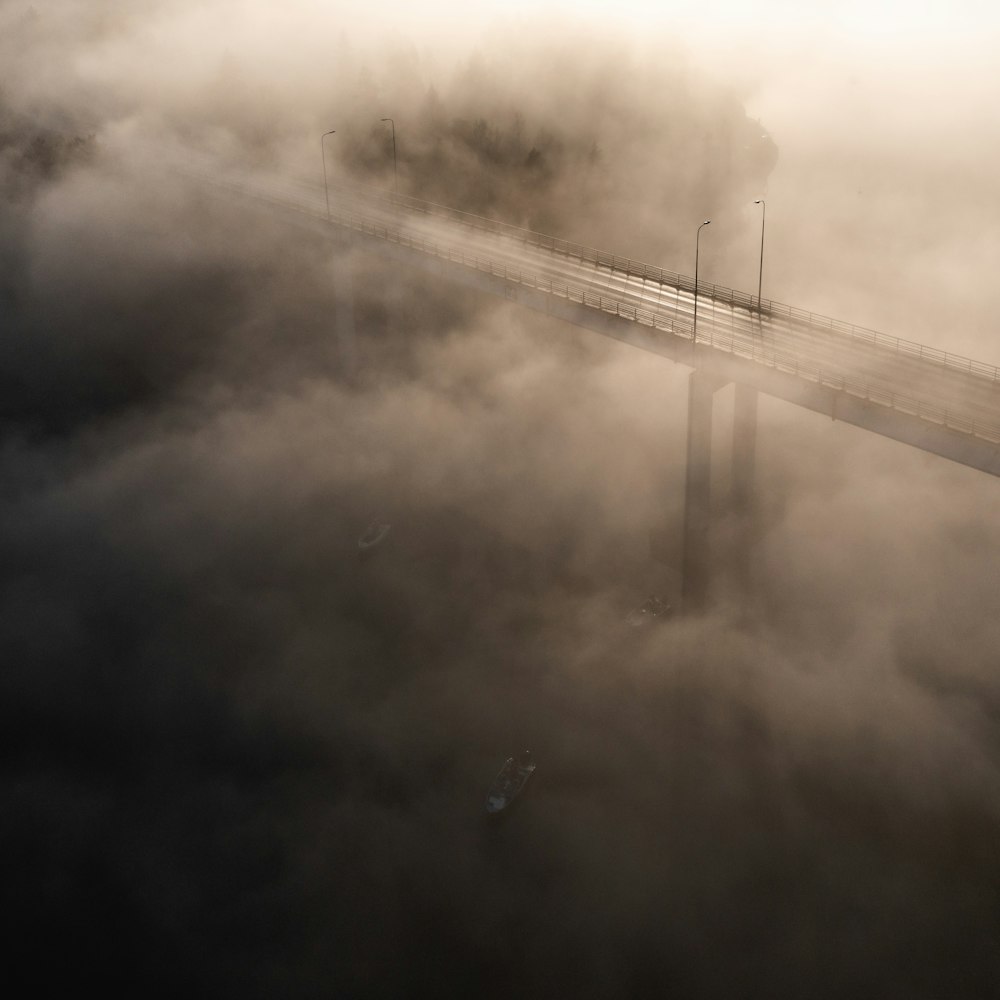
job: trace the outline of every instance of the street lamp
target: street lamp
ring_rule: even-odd
[[[758,310],[759,316],[762,312],[762,301],[761,297],[764,242],[764,227],[766,216],[766,204],[764,199],[758,199],[753,203],[762,205],[762,218],[760,259],[758,293]]]
[[[326,202],[327,217],[330,218],[330,213],[328,189],[327,174],[325,159],[325,145],[324,141],[326,136],[335,134],[335,130],[331,130],[322,134],[321,139],[321,153],[323,161],[324,183]]]
[[[693,344],[696,344],[697,338],[697,317],[698,295],[698,271],[700,236],[701,229],[710,224],[711,220],[705,220],[698,228],[696,235],[696,257],[695,274],[694,297],[693,339]]]
[[[381,121],[390,123],[392,130],[393,158],[394,170],[394,193],[398,198],[398,178],[396,152],[396,145],[394,121],[392,118],[382,118]]]

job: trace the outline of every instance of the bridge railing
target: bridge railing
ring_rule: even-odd
[[[995,443],[1000,443],[1000,424],[964,416],[936,403],[892,391],[875,383],[805,363],[795,354],[774,349],[753,338],[749,343],[706,322],[698,342],[817,384]],[[338,213],[335,221],[350,228],[502,278],[506,281],[536,289],[686,339],[693,339],[692,325],[622,301],[613,296],[594,292],[579,284],[558,281],[528,268],[512,266],[487,256],[436,242],[424,236],[387,226],[355,213]]]
[[[692,277],[594,248],[538,233],[532,230],[408,196],[393,196],[362,187],[339,184],[332,189],[379,204],[388,209],[403,208],[410,212],[443,219],[480,231],[500,235],[512,240],[611,270],[693,294],[696,286]],[[757,296],[717,284],[698,280],[698,296],[751,312],[760,312],[772,319],[779,319],[815,331],[827,331],[892,352],[916,358],[1000,384],[1000,368],[958,355],[772,300],[758,300]]]
[[[594,291],[574,282],[561,282],[528,268],[514,267],[496,259],[432,240],[425,236],[377,221],[351,210],[338,209],[329,217],[331,222],[386,241],[395,243],[526,286],[686,339],[693,339],[693,325]],[[894,392],[878,384],[803,362],[795,353],[780,351],[754,338],[736,337],[732,328],[728,331],[707,319],[698,342],[830,388],[995,443],[1000,443],[1000,424],[962,415],[934,402]],[[270,203],[283,211],[294,210],[314,224],[325,225],[325,217],[318,217],[312,208],[248,189],[243,185],[212,179],[214,185]],[[894,338],[886,338],[899,349],[926,359],[932,351],[938,358],[964,361],[963,372],[976,363]],[[815,324],[816,314],[781,306],[788,318]],[[830,328],[861,329],[827,319]],[[677,275],[680,287],[693,287],[693,281]],[[705,289],[719,290],[719,286],[699,284],[699,295],[706,294]],[[861,331],[872,337],[885,337],[873,331]],[[991,370],[991,366],[977,365],[980,369]],[[743,293],[731,293],[746,298]]]
[[[710,327],[705,333],[699,332],[699,342],[748,359],[771,368],[891,409],[917,417],[981,439],[1000,444],[1000,424],[994,420],[974,418],[932,401],[893,391],[882,385],[804,362],[794,353],[778,350],[758,340],[747,343]]]
[[[401,245],[502,278],[509,282],[529,287],[661,330],[689,339],[693,336],[690,323],[679,322],[654,310],[649,310],[626,303],[612,296],[593,291],[582,284],[566,281],[559,281],[526,267],[509,265],[505,262],[451,245],[439,243],[425,236],[388,226],[356,213],[336,212],[331,221],[363,233]]]
[[[393,211],[400,209],[425,216],[444,219],[471,229],[501,236],[527,246],[532,246],[613,271],[693,294],[694,278],[649,264],[583,245],[431,202],[403,195],[397,196],[363,186],[336,182],[328,187],[334,197],[339,194]],[[771,300],[759,300],[756,296],[714,283],[698,281],[698,296],[752,313],[758,311],[769,318],[812,331],[825,331],[893,353],[920,360],[1000,384],[1000,368],[959,355]],[[246,191],[245,185],[221,181],[225,186]],[[313,186],[302,184],[300,188],[311,196],[315,193]]]

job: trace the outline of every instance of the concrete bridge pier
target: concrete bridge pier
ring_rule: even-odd
[[[338,253],[333,256],[331,267],[335,298],[334,327],[338,356],[342,370],[348,379],[353,378],[357,370],[357,342],[355,321],[354,265],[351,255],[346,253]]]
[[[744,606],[748,603],[751,586],[751,551],[755,536],[755,502],[756,494],[754,490],[758,393],[756,389],[736,382],[735,388],[732,457],[731,509],[732,515],[734,575]]]
[[[712,522],[711,486],[712,446],[712,422],[715,391],[727,384],[727,380],[697,369],[689,377],[688,434],[683,537],[681,605],[684,613],[699,613],[707,608],[710,582],[710,541]],[[757,411],[757,391],[737,383],[735,390],[732,460],[731,510],[734,516],[736,576],[741,588],[749,585],[750,550],[752,539],[753,488]]]

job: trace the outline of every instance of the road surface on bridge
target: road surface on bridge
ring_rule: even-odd
[[[331,184],[328,216],[324,188],[272,175],[228,175],[203,169],[187,173],[219,190],[261,204],[311,228],[346,231],[499,278],[508,286],[534,289],[588,306],[649,328],[651,335],[697,342],[701,359],[723,354],[824,387],[874,406],[886,408],[976,441],[979,458],[965,463],[1000,475],[1000,373],[995,367],[775,302],[702,281],[698,288],[696,332],[694,279],[647,264],[419,200],[353,186]],[[912,431],[891,435],[921,446]],[[927,450],[949,454],[938,445]]]

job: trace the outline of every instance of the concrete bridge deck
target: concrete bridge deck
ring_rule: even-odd
[[[697,333],[694,337],[694,279],[646,264],[421,201],[336,185],[330,187],[330,215],[327,219],[322,189],[274,178],[239,181],[205,178],[216,188],[334,240],[348,234],[402,264],[421,267],[704,371],[724,382],[731,381],[995,475],[1000,475],[1000,373],[995,367],[771,301],[712,284],[699,283]]]

